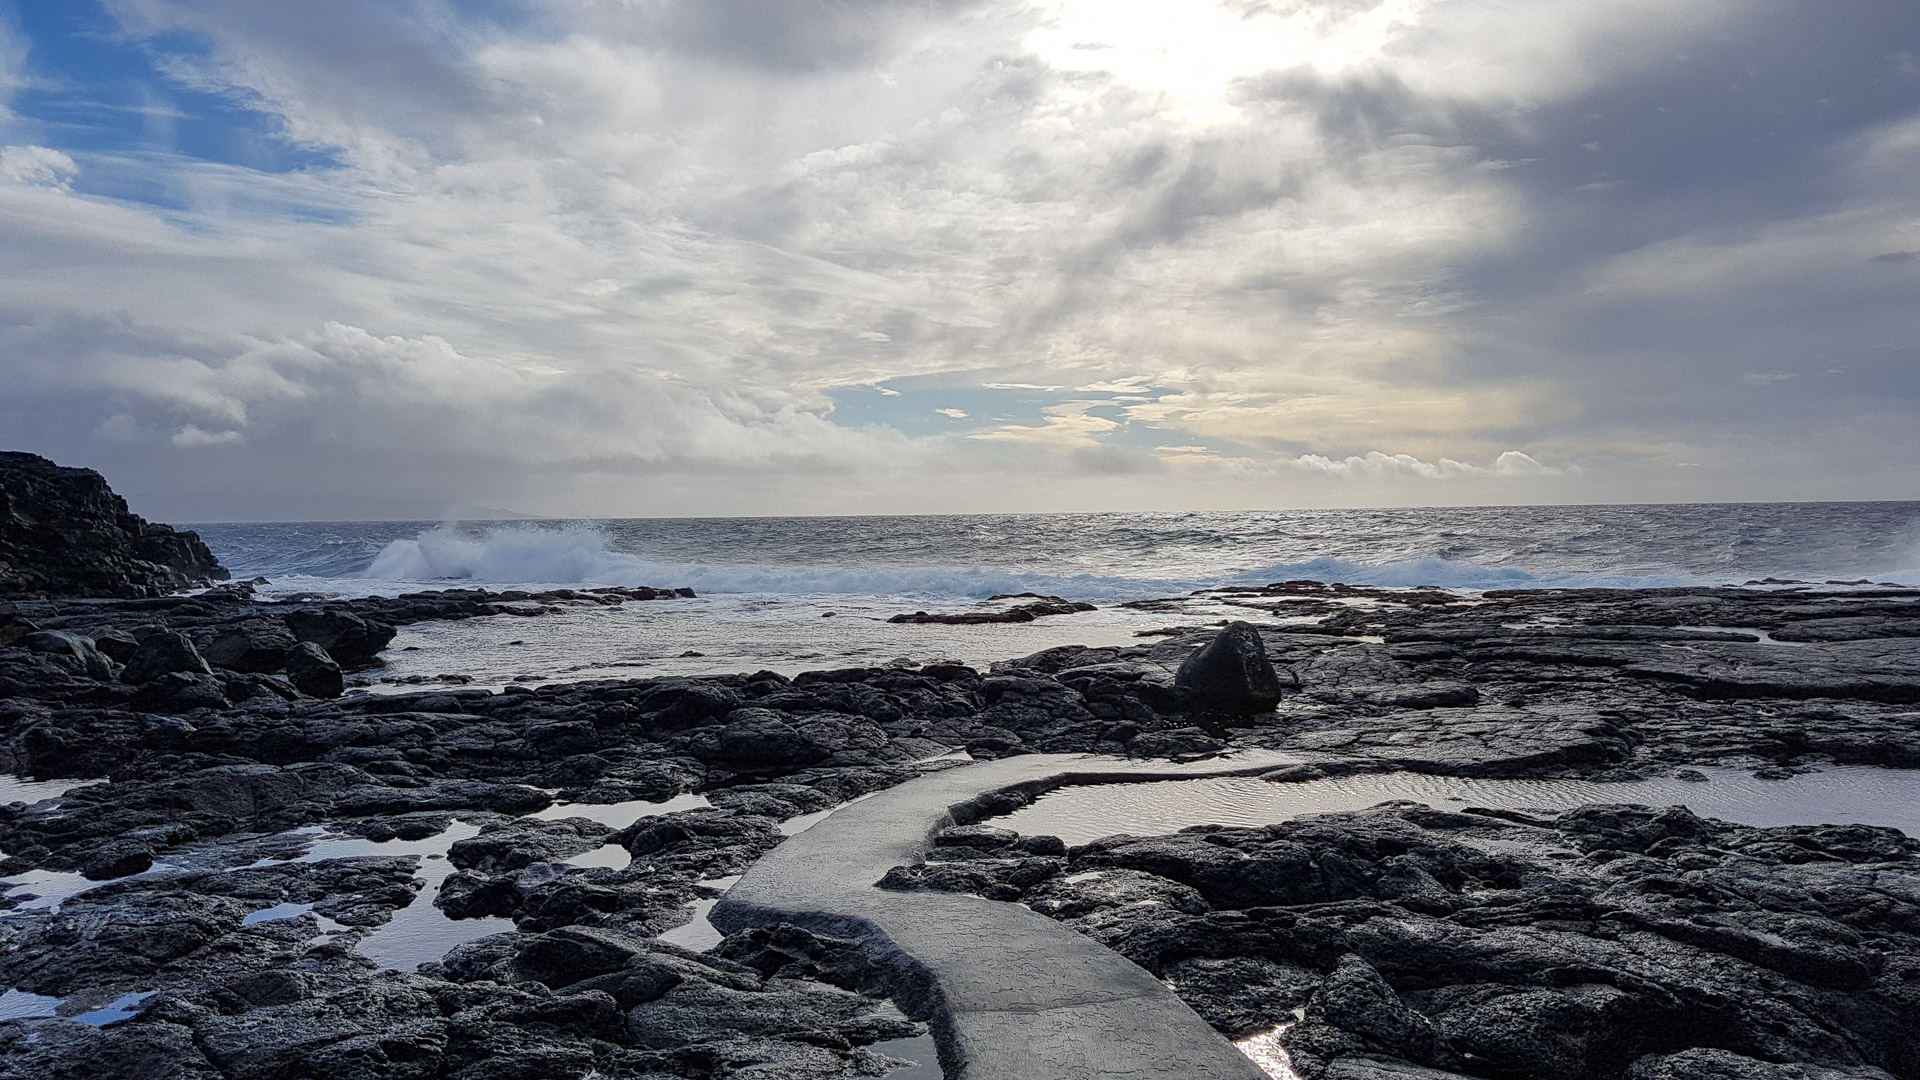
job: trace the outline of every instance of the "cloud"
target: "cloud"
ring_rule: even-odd
[[[215,432],[206,431],[194,425],[187,425],[169,438],[171,445],[181,448],[193,448],[237,444],[244,440],[243,433],[234,430]]]
[[[0,183],[65,188],[79,170],[71,157],[60,151],[37,145],[0,146]]]
[[[1836,17],[1736,0],[1539,5],[1512,0],[1114,5],[1083,0],[711,0],[468,6],[305,0],[113,0],[107,5],[182,130],[209,131],[213,99],[307,163],[275,172],[213,157],[187,137],[120,146],[1,116],[0,264],[0,438],[100,465],[161,502],[155,513],[318,516],[432,512],[450,500],[586,513],[1224,505],[1449,498],[1680,497],[1813,493],[1847,464],[1834,432],[1878,433],[1886,459],[1865,491],[1912,495],[1901,435],[1915,406],[1910,262],[1920,240],[1910,178],[1920,158],[1920,82],[1900,75],[1902,4],[1869,0]],[[48,74],[0,32],[0,89]]]
[[[1490,466],[1482,467],[1449,458],[1429,462],[1407,454],[1388,454],[1378,451],[1336,459],[1314,454],[1301,455],[1290,462],[1294,468],[1306,472],[1342,478],[1410,477],[1425,480],[1442,480],[1466,477],[1493,476],[1543,476],[1557,474],[1560,470],[1548,468],[1526,453],[1510,450],[1500,454]]]
[[[1075,401],[1048,406],[1044,409],[1045,421],[1041,426],[1009,424],[992,429],[968,434],[968,439],[986,442],[1004,442],[1080,451],[1103,449],[1099,437],[1120,428],[1119,421],[1090,414],[1090,410],[1108,403],[1093,401]]]

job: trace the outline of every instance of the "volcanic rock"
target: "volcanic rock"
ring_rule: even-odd
[[[286,624],[299,641],[312,643],[323,649],[337,663],[344,667],[357,668],[375,663],[379,653],[395,636],[395,628],[387,623],[366,618],[338,606],[314,610],[296,610],[285,614]]]
[[[310,641],[301,641],[285,651],[285,664],[288,680],[304,695],[319,698],[338,698],[344,691],[344,678],[340,667],[325,649]]]
[[[60,631],[39,631],[25,635],[19,643],[30,650],[57,658],[65,666],[76,674],[83,674],[94,679],[103,680],[113,678],[113,663],[99,651],[93,639],[81,635]]]
[[[78,596],[156,596],[229,576],[194,532],[180,532],[135,516],[95,470],[62,467],[33,453],[0,452],[0,595],[35,593]]]
[[[199,646],[202,656],[211,664],[234,671],[250,673],[274,673],[287,668],[288,652],[298,641],[284,623],[257,618],[230,625]]]
[[[211,676],[211,668],[184,633],[163,630],[150,633],[142,640],[121,674],[121,681],[132,684],[150,683],[174,673]]]
[[[1192,703],[1202,710],[1228,715],[1241,716],[1272,711],[1281,700],[1281,685],[1258,631],[1247,622],[1233,622],[1180,665],[1175,685],[1186,690]]]

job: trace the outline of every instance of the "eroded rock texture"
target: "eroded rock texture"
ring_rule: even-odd
[[[1256,829],[1195,828],[1165,837],[1109,837],[1051,858],[1032,854],[1050,838],[1004,836],[937,847],[941,860],[890,874],[896,886],[978,892],[1022,903],[1085,932],[1163,978],[1221,1032],[1237,1037],[1292,1023],[1282,1042],[1307,1080],[1345,1076],[1383,1061],[1490,1080],[1753,1076],[1920,1077],[1920,1045],[1910,1036],[1920,1018],[1920,844],[1895,830],[1854,825],[1753,829],[1706,821],[1678,808],[1592,806],[1551,817],[1460,813],[1396,803],[1364,813],[1323,815]]]
[[[34,454],[0,451],[0,596],[23,594],[126,597],[164,594],[211,580],[224,580],[229,576],[194,532],[177,532],[167,525],[150,523],[130,512],[126,503],[94,470],[62,467]]]

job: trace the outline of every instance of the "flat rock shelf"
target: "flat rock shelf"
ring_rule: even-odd
[[[715,906],[710,919],[725,932],[785,923],[862,941],[874,961],[891,969],[896,999],[931,1018],[949,1076],[971,1080],[1070,1080],[1181,1077],[1197,1080],[1262,1080],[1264,1073],[1145,970],[1069,928],[1020,906],[963,895],[888,892],[874,886],[893,866],[921,861],[939,829],[986,816],[981,797],[1012,789],[1035,791],[1069,785],[1131,780],[1258,774],[1299,759],[1263,752],[1195,764],[1131,763],[1088,755],[1030,755],[960,767],[916,779],[841,809],[762,858]]]

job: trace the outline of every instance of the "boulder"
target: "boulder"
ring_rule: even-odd
[[[133,708],[149,712],[179,713],[201,708],[222,708],[231,703],[224,684],[213,675],[190,672],[169,672],[141,685],[129,701]]]
[[[325,650],[313,642],[301,641],[285,651],[285,666],[288,678],[295,688],[307,696],[319,698],[336,698],[344,693],[344,680],[341,668]]]
[[[82,867],[83,876],[91,880],[110,880],[144,872],[153,865],[152,851],[147,845],[136,840],[117,840],[104,845],[89,855]]]
[[[287,626],[297,640],[318,645],[338,664],[351,669],[375,664],[379,653],[395,636],[395,628],[387,623],[364,618],[349,611],[335,608],[293,610],[284,616]]]
[[[609,826],[584,818],[570,818],[554,821],[527,818],[484,826],[477,836],[454,843],[447,854],[451,864],[461,869],[497,874],[520,870],[538,862],[559,862],[598,847],[613,830]]]
[[[201,654],[211,664],[237,672],[268,674],[282,670],[287,666],[288,651],[296,645],[297,639],[285,625],[264,619],[248,619],[229,626],[201,647]]]
[[[132,684],[155,682],[168,674],[211,675],[210,667],[187,636],[176,631],[158,630],[149,633],[143,638],[121,674],[122,681]]]
[[[1201,711],[1240,716],[1272,711],[1281,699],[1281,685],[1258,631],[1247,622],[1232,622],[1210,642],[1191,655],[1178,669],[1175,684],[1186,691],[1193,707]]]
[[[113,666],[110,660],[98,650],[93,639],[81,635],[60,631],[37,631],[24,636],[19,643],[32,651],[56,657],[62,665],[75,674],[83,674],[95,679],[104,680],[113,678]]]
[[[123,664],[130,660],[138,648],[138,638],[125,630],[108,627],[91,630],[91,635],[96,649],[117,663]]]
[[[1331,975],[1321,985],[1309,1002],[1300,1035],[1307,1034],[1306,1028],[1318,1024],[1329,1025],[1361,1040],[1362,1049],[1420,1062],[1432,1055],[1438,1038],[1432,1021],[1409,1007],[1373,967],[1356,954],[1342,955]]]
[[[558,989],[586,979],[619,971],[643,963],[650,948],[645,941],[617,931],[579,926],[571,926],[542,933],[525,946],[514,961],[518,976]],[[680,980],[664,969],[660,972],[661,992]]]

